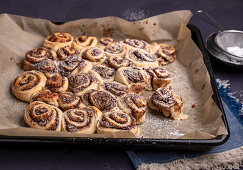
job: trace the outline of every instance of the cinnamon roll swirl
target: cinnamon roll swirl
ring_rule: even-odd
[[[128,94],[129,92],[129,88],[125,85],[121,84],[117,82],[107,82],[102,85],[98,87],[100,88],[98,89],[102,90],[107,91],[113,95],[117,98],[120,98]]]
[[[47,88],[53,92],[58,92],[56,93],[63,92],[64,92],[68,90],[68,78],[60,75],[58,74],[55,75],[50,78],[48,80],[47,78],[46,87]]]
[[[85,47],[92,47],[96,46],[97,42],[97,38],[96,37],[86,36],[88,35],[83,35],[81,36],[76,38],[74,41],[72,45],[74,49],[79,50],[81,50]]]
[[[41,90],[45,87],[46,82],[46,78],[44,74],[38,71],[34,71],[34,70],[32,71],[27,71],[19,75],[13,82],[11,86],[12,91],[15,96],[21,100],[28,102],[30,101],[32,95],[37,92]]]
[[[120,132],[125,131],[129,131],[133,133],[136,137],[139,137],[140,135],[140,130],[136,125],[136,121],[134,117],[128,114],[127,114],[120,111],[118,112],[108,112],[103,114],[101,118],[98,122],[97,127],[97,132],[101,134],[105,133]]]
[[[64,111],[71,109],[81,109],[81,108],[85,107],[85,106],[79,97],[73,93],[69,92],[61,92],[59,95],[58,101],[59,105],[60,108]]]
[[[41,61],[38,65],[38,66],[37,70],[43,73],[44,73],[47,78],[50,78],[55,75],[58,74],[58,70],[57,63],[55,61],[48,59]]]
[[[138,68],[122,67],[118,69],[116,73],[116,76],[115,80],[119,82],[128,86],[130,90],[130,92],[134,93],[138,93],[138,94],[143,92],[148,83],[148,76],[147,72],[143,70]]]
[[[156,90],[161,87],[165,87],[169,85],[172,81],[171,76],[170,78],[170,73],[161,67],[157,67],[153,68],[149,68],[145,69],[149,74],[150,76],[151,88],[150,86],[148,90]]]
[[[111,56],[107,58],[106,63],[108,66],[113,68],[117,69],[121,67],[132,67],[134,66],[132,62],[122,57],[118,56]]]
[[[118,104],[119,104],[120,109],[124,111],[124,112],[132,115],[136,120],[136,124],[140,124],[145,122],[145,118],[146,100],[142,96],[135,94],[128,94],[120,99]]]
[[[111,43],[116,42],[111,38],[101,38],[96,46],[100,48],[105,49],[106,46]]]
[[[61,126],[62,114],[63,114],[61,110],[54,106],[46,104],[46,103],[38,101],[36,101],[31,103],[26,107],[24,119],[25,121],[30,127],[35,128],[53,131],[61,131]]]
[[[141,49],[137,49],[129,51],[125,57],[127,59],[132,62],[135,66],[140,67],[158,67],[158,63],[155,57],[146,51]]]
[[[54,50],[55,51],[56,51],[60,48],[67,46],[71,46],[72,42],[73,42],[73,38],[70,34],[66,33],[56,32],[58,33],[54,33],[54,34],[49,36],[45,38],[44,42],[44,46],[47,47],[48,47]]]
[[[160,66],[167,65],[169,63],[175,62],[173,61],[176,59],[175,48],[173,46],[166,44],[160,44],[159,47],[158,51],[155,54],[155,55],[157,58],[158,62]]]
[[[87,48],[83,48],[81,51],[81,55],[83,59],[86,59],[93,63],[93,65],[100,64],[101,64],[105,61],[106,57],[104,53],[104,50],[100,48],[96,47],[85,47]]]
[[[70,90],[76,94],[76,95],[81,96],[84,91],[90,89],[97,89],[98,85],[98,81],[97,80],[92,74],[86,73],[78,73],[80,74],[76,74],[69,77],[69,86]]]
[[[90,70],[90,73],[96,77],[99,81],[100,82],[109,82],[114,81],[116,73],[116,70],[115,69],[100,65],[97,65],[93,66],[92,70]]]
[[[149,97],[148,102],[148,104],[151,109],[157,110],[163,113],[165,117],[170,117],[174,119],[183,119],[181,120],[187,119],[187,115],[184,115],[182,112],[182,108],[183,104],[182,99],[179,95],[175,94],[173,91],[168,88],[164,88],[162,87],[158,89]]]
[[[126,48],[125,44],[117,42],[113,42],[115,43],[111,43],[106,46],[105,51],[106,55],[109,57],[113,56],[117,56],[124,57],[127,52],[127,46]]]
[[[59,106],[58,104],[58,100],[57,102],[59,95],[60,94],[53,92],[51,92],[51,91],[47,89],[44,89],[39,91],[33,95],[32,96],[30,102],[37,101],[41,101],[47,104],[49,104],[57,107]]]
[[[58,56],[59,60],[63,60],[69,57],[74,57],[74,56],[78,57],[80,56],[80,52],[79,51],[74,49],[69,46],[66,46],[57,50],[57,58]]]
[[[85,60],[81,59],[78,57],[72,56],[74,57],[69,57],[62,61],[59,61],[58,67],[59,69],[59,73],[63,76],[67,77],[71,75],[73,75],[79,73],[88,73],[88,71],[92,68],[92,64],[89,62]]]
[[[122,42],[127,45],[128,49],[134,50],[137,49],[142,49],[148,51],[149,51],[150,45],[146,42],[142,40],[132,39],[126,39]]]
[[[95,133],[97,125],[97,122],[99,118],[102,114],[100,110],[95,107],[91,106],[90,107],[86,107],[81,110],[82,109],[72,109],[65,111],[63,115],[62,126],[63,131],[67,132],[85,134],[91,134]]]
[[[37,70],[38,66],[38,62],[39,63],[44,60],[46,59],[50,59],[54,60],[56,59],[56,55],[55,51],[54,51],[47,47],[39,47],[37,48],[36,48],[27,52],[26,54],[26,58],[23,63],[24,67],[24,69],[28,71],[31,70]]]
[[[90,106],[94,106],[96,107],[103,112],[106,112],[115,111],[119,110],[117,100],[110,93],[105,91],[99,90],[90,89],[90,90],[85,91],[82,96],[82,101],[83,101],[85,105]]]

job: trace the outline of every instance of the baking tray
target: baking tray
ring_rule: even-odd
[[[164,139],[142,138],[79,138],[67,137],[69,138],[61,137],[50,137],[30,136],[32,137],[27,136],[25,137],[0,135],[0,142],[9,144],[10,143],[27,144],[25,143],[32,144],[55,144],[55,145],[59,144],[63,146],[71,145],[74,146],[82,146],[86,147],[92,145],[92,147],[101,145],[110,147],[112,145],[121,146],[119,147],[128,149],[135,148],[144,148],[142,149],[150,148],[148,149],[157,148],[179,149],[200,150],[206,150],[210,149],[215,146],[225,143],[229,139],[230,133],[228,125],[225,114],[217,87],[214,77],[213,72],[209,58],[207,54],[201,34],[199,28],[193,25],[189,24],[187,26],[191,31],[193,40],[202,52],[203,53],[204,61],[209,73],[214,94],[213,97],[214,100],[222,112],[222,118],[226,127],[228,134],[226,135],[219,135],[213,139],[198,140],[176,139]],[[64,24],[62,23],[54,23],[57,24]]]

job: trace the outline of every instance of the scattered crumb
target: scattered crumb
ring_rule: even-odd
[[[195,106],[195,104],[191,104],[193,105],[190,107],[194,108]]]

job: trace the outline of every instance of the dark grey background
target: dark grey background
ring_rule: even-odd
[[[111,0],[71,0],[67,1],[61,0],[13,0],[0,0],[0,13],[7,13],[51,20],[57,22],[63,22],[83,18],[93,18],[109,16],[117,16],[132,21],[176,10],[182,10],[187,9],[193,12],[199,9],[206,11],[211,15],[226,29],[232,29],[243,30],[243,0],[184,0],[149,0],[121,0],[117,1]],[[38,146],[26,144],[27,145],[4,145],[0,146],[0,169],[132,169],[132,165],[125,152],[114,148],[101,148],[97,149],[87,148],[82,148],[67,146],[54,146],[48,147],[44,145]],[[243,84],[242,71],[236,70],[217,63],[213,63],[213,67],[216,77],[225,80],[230,80],[232,92],[237,91],[236,96],[243,102]],[[199,27],[205,40],[207,36],[213,32],[217,31],[217,29],[205,23],[197,17],[193,17],[190,22]]]

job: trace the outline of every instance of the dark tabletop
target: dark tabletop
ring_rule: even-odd
[[[206,11],[212,16],[226,29],[230,29],[243,30],[243,0],[237,0],[232,1],[222,0],[179,0],[175,1],[167,0],[134,0],[122,0],[118,1],[110,0],[71,0],[67,1],[61,0],[14,0],[0,0],[0,13],[7,13],[46,19],[57,22],[63,22],[83,18],[93,18],[109,16],[117,16],[132,21],[137,20],[167,12],[187,9],[193,12],[199,9]],[[111,147],[97,148],[84,148],[69,146],[57,146],[53,145],[49,146],[44,145],[38,146],[28,144],[20,145],[6,144],[0,146],[0,165],[1,169],[76,169],[132,169],[133,167],[129,159],[124,150],[117,150]],[[213,69],[216,77],[222,80],[230,80],[230,85],[231,89],[240,100],[243,101],[243,72],[238,70],[233,69],[217,63],[213,63]],[[217,29],[207,24],[198,18],[193,16],[190,23],[199,27],[205,40],[207,36],[213,32],[217,31]]]

